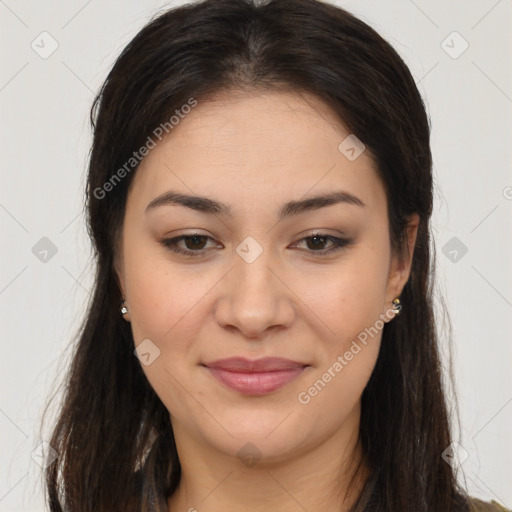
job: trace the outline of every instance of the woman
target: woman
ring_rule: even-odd
[[[263,4],[239,0],[217,0],[186,5],[161,14],[140,31],[119,57],[94,103],[90,117],[95,130],[88,177],[88,223],[97,258],[96,284],[68,378],[64,404],[50,443],[60,456],[46,471],[50,511],[216,511],[220,510],[437,512],[504,509],[497,504],[470,499],[457,484],[455,452],[442,384],[432,297],[433,275],[429,222],[434,204],[428,117],[410,72],[395,51],[371,28],[342,9],[314,0],[276,0]]]

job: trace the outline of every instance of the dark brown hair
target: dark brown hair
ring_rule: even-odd
[[[418,212],[420,220],[410,277],[401,296],[403,313],[384,327],[380,353],[372,375],[362,395],[360,438],[370,474],[354,510],[368,512],[451,512],[466,509],[464,492],[458,488],[453,468],[440,455],[451,443],[448,412],[437,345],[438,336],[433,311],[434,256],[429,224],[433,206],[433,185],[429,122],[421,96],[406,65],[392,47],[370,27],[341,8],[314,0],[272,0],[266,3],[247,0],[207,0],[166,11],[152,19],[126,47],[111,70],[92,106],[91,119],[94,135],[88,174],[87,195],[88,230],[94,246],[96,267],[95,286],[66,377],[63,404],[49,442],[59,456],[45,471],[50,511],[101,512],[148,510],[149,495],[169,497],[180,482],[180,466],[168,412],[149,384],[135,355],[131,328],[119,313],[120,290],[114,267],[128,189],[138,166],[119,175],[119,171],[162,123],[193,98],[197,103],[220,92],[274,90],[311,93],[327,104],[345,126],[363,142],[375,162],[387,195],[390,240],[394,252],[404,255],[406,216]],[[144,490],[137,492],[137,471],[142,465],[148,476]]]

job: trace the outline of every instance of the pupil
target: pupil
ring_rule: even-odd
[[[320,246],[321,246],[325,240],[324,237],[316,236],[314,236],[310,238],[310,241],[313,242],[313,246],[318,248],[320,244]]]
[[[188,242],[192,241],[192,245],[193,244],[199,243],[200,246],[201,244],[199,241],[199,239],[203,239],[205,238],[205,236],[199,235],[194,235],[190,237],[189,236]],[[199,248],[197,247],[191,247],[194,248]],[[204,239],[203,241],[204,244]],[[201,248],[203,247],[198,247]],[[189,248],[191,248],[190,246]]]

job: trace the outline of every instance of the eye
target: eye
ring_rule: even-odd
[[[321,233],[316,233],[312,235],[301,239],[298,243],[306,241],[306,246],[308,251],[320,256],[338,251],[349,245],[353,244],[353,240],[344,239]],[[331,243],[330,247],[325,248],[325,245],[329,242]]]
[[[199,233],[193,233],[168,239],[161,240],[162,245],[173,252],[179,254],[190,257],[204,256],[206,252],[211,252],[214,248],[206,248],[208,240],[214,240],[210,237]],[[306,252],[312,253],[316,256],[320,256],[336,252],[341,250],[345,247],[353,244],[353,240],[341,238],[321,233],[315,233],[296,242],[295,246],[306,243]],[[183,242],[182,246],[178,245]]]
[[[165,247],[174,252],[182,255],[194,257],[204,255],[204,245],[208,239],[213,240],[210,236],[197,233],[187,235],[183,235],[169,239],[162,240],[161,242]],[[183,241],[185,242],[185,250],[177,244]]]

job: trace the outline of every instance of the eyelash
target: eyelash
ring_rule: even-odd
[[[161,241],[162,245],[170,251],[189,257],[194,257],[203,256],[205,250],[203,249],[196,251],[182,249],[177,247],[177,243],[182,240],[189,239],[196,237],[203,237],[212,240],[209,236],[198,233],[192,233],[187,235],[183,235],[169,239],[165,239]],[[318,238],[325,239],[333,243],[334,247],[322,250],[310,250],[306,251],[315,255],[322,256],[339,251],[353,244],[353,240],[347,239],[343,239],[321,233],[315,233],[298,241],[301,242],[309,239]]]

